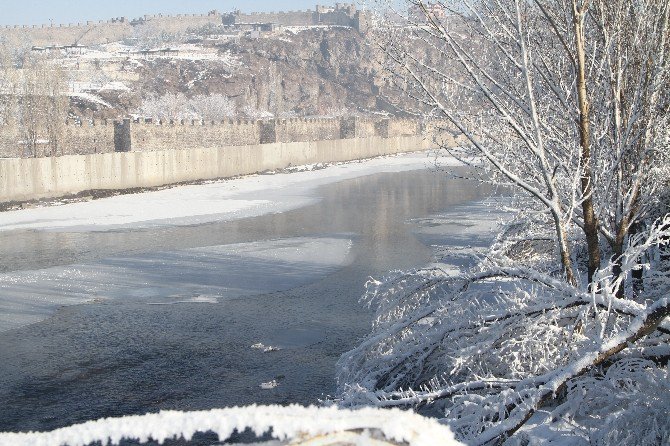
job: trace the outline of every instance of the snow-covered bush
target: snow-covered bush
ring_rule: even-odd
[[[221,120],[234,116],[236,112],[236,107],[234,101],[225,96],[220,94],[208,95],[197,95],[190,98],[186,97],[183,93],[168,93],[163,96],[150,96],[144,99],[140,108],[136,114],[145,117],[166,120],[193,119],[216,120]]]
[[[189,102],[185,95],[181,93],[168,93],[162,96],[149,96],[143,100],[141,107],[137,112],[138,115],[145,117],[164,120],[171,119],[195,119],[196,117],[189,106]]]
[[[660,367],[655,362],[638,358],[625,358],[615,362],[603,372],[594,373],[590,376],[572,380],[568,383],[567,390],[566,404],[558,409],[566,411],[564,417],[579,421],[584,429],[584,433],[592,445],[659,445],[670,444],[670,423],[668,419],[668,410],[670,406],[670,378],[667,367]]]
[[[614,259],[595,275],[597,286],[585,291],[558,278],[517,264],[503,254],[510,248],[504,237],[477,268],[460,278],[450,277],[436,269],[394,274],[380,281],[370,280],[364,300],[377,309],[372,332],[357,348],[343,355],[338,364],[339,403],[346,406],[412,407],[431,408],[465,443],[476,445],[507,438],[525,425],[537,410],[548,410],[555,423],[569,422],[578,427],[581,438],[616,446],[624,438],[636,439],[635,444],[654,445],[670,431],[670,419],[663,416],[668,407],[666,363],[654,364],[651,360],[669,355],[670,329],[662,324],[670,312],[670,264],[638,265],[637,260],[646,253],[650,259],[670,232],[670,215],[646,232],[635,236],[621,259]],[[645,291],[637,301],[617,298],[618,288],[625,285],[624,277],[639,267],[646,268]],[[649,429],[643,432],[630,428],[637,423],[646,423]],[[623,266],[624,274],[612,274],[619,264]],[[616,395],[611,394],[614,387],[620,390]]]
[[[388,86],[416,101],[413,111],[430,115],[449,135],[436,139],[444,149],[473,167],[473,177],[512,189],[520,217],[502,235],[479,267],[456,279],[436,270],[416,271],[369,282],[365,300],[378,311],[371,335],[339,361],[340,402],[346,405],[415,406],[441,417],[468,445],[540,442],[537,427],[543,410],[546,428],[570,433],[576,442],[618,445],[623,440],[650,445],[667,440],[670,420],[658,415],[668,411],[667,398],[652,398],[632,409],[634,401],[663,390],[662,379],[667,373],[670,303],[670,216],[665,209],[668,173],[668,129],[670,125],[670,2],[654,0],[540,0],[406,1],[401,8],[396,1],[378,0],[380,7],[373,24],[375,44],[382,50],[382,63]],[[610,394],[617,381],[623,396],[619,402]],[[632,429],[637,420],[646,430]],[[454,148],[454,134],[461,142]],[[631,410],[616,409],[619,403]]]
[[[190,99],[189,103],[192,110],[199,118],[207,120],[220,120],[234,116],[236,113],[236,106],[234,102],[226,96],[221,94],[215,94],[211,95],[198,95]]]

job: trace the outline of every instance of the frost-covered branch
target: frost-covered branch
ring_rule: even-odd
[[[190,412],[164,411],[154,414],[103,419],[42,433],[0,433],[0,446],[85,446],[97,442],[116,445],[123,440],[136,440],[142,443],[152,440],[161,444],[166,440],[183,438],[190,441],[196,433],[214,432],[222,442],[228,439],[235,432],[242,432],[249,428],[258,438],[266,435],[290,445],[313,444],[361,444],[425,446],[441,445],[446,446],[457,446],[462,444],[455,440],[449,429],[433,420],[411,413],[397,410],[363,409],[353,411],[330,408],[305,407],[294,405],[285,407],[277,406],[253,406],[240,408],[215,409],[210,411]]]
[[[669,215],[632,241],[621,259],[614,259],[596,274],[598,286],[584,290],[531,268],[508,265],[509,259],[491,258],[462,278],[446,277],[435,269],[394,275],[383,280],[369,282],[365,300],[377,309],[372,334],[353,350],[342,356],[339,364],[339,403],[350,406],[371,405],[382,407],[430,406],[444,412],[444,419],[467,444],[483,444],[508,437],[521,428],[541,408],[560,402],[565,410],[564,390],[582,379],[591,379],[592,374],[616,366],[622,361],[653,359],[653,355],[667,354],[668,328],[663,326],[670,314],[670,277],[662,272],[662,265],[639,265],[636,259],[656,251],[670,235]],[[621,265],[626,275],[643,267],[652,286],[638,300],[618,299],[616,290],[622,283],[621,275],[612,274],[616,265]]]

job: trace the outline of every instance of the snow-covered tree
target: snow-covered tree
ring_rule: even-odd
[[[66,77],[64,71],[50,59],[33,56],[23,60],[21,68],[17,68],[11,60],[5,63],[0,77],[3,93],[1,119],[7,126],[4,130],[10,134],[14,144],[19,143],[23,146],[24,155],[36,157],[46,155],[56,156],[62,148],[60,144],[67,115],[68,101],[66,94]]]
[[[610,262],[593,276],[597,285],[590,290],[576,287],[559,278],[516,262],[509,253],[519,247],[504,236],[493,246],[488,259],[462,277],[453,278],[438,269],[398,273],[367,284],[366,302],[377,309],[372,332],[357,348],[343,355],[339,362],[339,403],[346,406],[415,407],[440,416],[466,444],[481,445],[515,439],[514,434],[521,430],[521,437],[539,438],[534,425],[565,435],[566,431],[577,431],[571,444],[665,444],[670,438],[667,389],[670,326],[664,322],[670,314],[670,259],[660,260],[661,249],[669,250],[670,216],[635,236],[621,258]],[[638,301],[616,297],[625,275],[634,271],[642,254],[648,254],[651,261],[643,266],[648,286]],[[645,423],[645,429],[634,429],[635,423]],[[624,274],[613,274],[619,264]]]
[[[194,119],[196,118],[189,106],[188,98],[182,93],[168,93],[162,96],[150,95],[144,99],[140,108],[136,114],[146,117],[165,120],[174,119]]]
[[[226,96],[221,94],[214,94],[212,95],[200,95],[193,97],[190,101],[190,106],[194,113],[204,120],[220,120],[232,117],[236,114],[236,107],[235,102]]]
[[[197,95],[191,98],[187,98],[183,93],[168,93],[163,96],[150,96],[144,99],[140,108],[136,113],[141,116],[164,120],[194,119],[215,120],[221,120],[234,116],[236,112],[235,102],[223,95],[218,94],[210,95]]]
[[[575,442],[654,444],[668,442],[667,398],[645,398],[667,391],[668,328],[664,319],[670,314],[670,267],[667,256],[670,222],[662,192],[667,190],[668,154],[670,4],[665,0],[471,0],[428,2],[407,0],[407,13],[391,1],[379,10],[375,35],[389,83],[416,102],[415,112],[429,114],[446,134],[444,148],[476,170],[479,179],[512,188],[520,205],[517,219],[507,226],[486,260],[457,280],[435,270],[402,273],[369,284],[366,300],[378,310],[372,333],[359,347],[341,357],[339,378],[342,404],[431,407],[470,444],[528,440],[530,426],[543,422],[548,428],[575,431]],[[547,257],[543,249],[552,240],[555,254]],[[631,431],[629,427],[643,420],[647,429]],[[454,134],[462,144],[449,147]],[[624,413],[616,406],[632,408]]]

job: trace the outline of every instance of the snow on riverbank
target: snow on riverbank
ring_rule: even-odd
[[[362,176],[385,172],[396,172],[436,167],[434,154],[423,152],[334,165],[324,169],[267,175],[253,175],[235,179],[213,182],[209,184],[191,185],[132,195],[123,195],[86,202],[73,203],[57,206],[11,211],[0,213],[0,231],[19,230],[23,229],[72,232],[77,231],[100,231],[145,228],[161,226],[201,224],[216,221],[223,221],[283,212],[310,204],[319,199],[314,191],[320,186]],[[449,158],[438,158],[439,165],[456,165],[456,161]]]

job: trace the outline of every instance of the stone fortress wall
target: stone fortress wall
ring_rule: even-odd
[[[414,136],[422,134],[422,125],[417,121],[397,118],[389,119],[353,118],[297,118],[254,121],[241,119],[217,122],[201,121],[179,121],[163,122],[143,119],[132,121],[127,120],[125,124],[129,127],[125,132],[129,135],[130,147],[119,146],[118,138],[115,146],[108,133],[104,144],[105,152],[122,151],[150,151],[172,149],[193,149],[278,143],[306,142],[371,137],[375,136],[384,138],[402,136]],[[122,131],[117,126],[117,132]]]
[[[6,26],[0,29],[0,37],[17,46],[25,43],[36,46],[65,45],[93,45],[122,40],[133,35],[133,26],[124,18],[119,18],[106,21],[80,23],[72,24],[61,24],[22,26]]]
[[[58,150],[58,155],[76,155],[119,152],[194,149],[252,145],[258,144],[321,141],[352,138],[410,136],[423,134],[420,122],[407,119],[378,119],[358,117],[346,118],[297,118],[255,121],[244,119],[233,119],[218,121],[185,120],[164,122],[159,120],[143,119],[116,121],[101,120],[87,121],[68,119],[64,127]],[[19,135],[11,136],[11,128],[0,128],[0,158],[21,158],[26,156]],[[48,156],[48,146],[39,147],[38,157]]]
[[[55,24],[48,24],[24,26],[12,25],[0,27],[0,38],[16,44],[28,43],[35,46],[66,45],[97,45],[122,40],[133,36],[136,27],[148,24],[169,33],[184,33],[190,30],[209,25],[239,26],[253,24],[271,24],[283,26],[303,26],[330,25],[349,26],[363,32],[367,29],[367,18],[364,11],[357,11],[353,4],[337,3],[334,7],[318,6],[313,10],[260,13],[243,13],[239,11],[224,13],[213,11],[206,14],[146,15],[140,18],[132,19],[121,17],[105,21],[89,21],[85,23]]]

